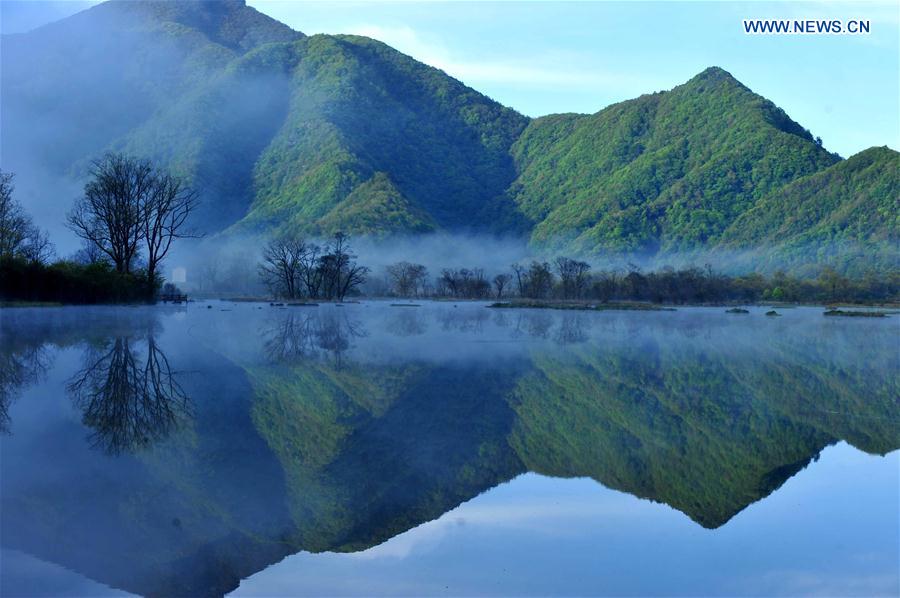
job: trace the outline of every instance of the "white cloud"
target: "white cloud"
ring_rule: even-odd
[[[632,74],[607,71],[593,66],[579,65],[579,57],[565,54],[548,54],[501,60],[488,58],[476,60],[460,56],[435,39],[427,39],[408,26],[385,26],[369,24],[361,24],[344,29],[343,33],[365,36],[381,41],[426,64],[440,69],[469,85],[482,84],[500,84],[539,88],[558,88],[585,90],[648,86],[647,82]]]
[[[642,517],[646,509],[658,509],[661,505],[640,501],[636,506],[634,497],[625,493],[602,491],[588,478],[566,480],[563,484],[570,486],[584,482],[595,493],[587,499],[568,496],[554,496],[551,503],[546,496],[512,503],[508,501],[493,504],[478,497],[462,504],[434,520],[426,522],[365,551],[345,554],[346,558],[365,560],[388,558],[403,559],[413,554],[425,552],[436,546],[447,536],[468,527],[473,527],[482,530],[502,528],[552,536],[569,533],[576,528],[562,523],[565,519],[584,522],[586,518],[607,518],[621,521],[625,519]],[[546,478],[530,473],[519,476],[510,482],[501,486],[508,491],[510,486],[520,486]]]

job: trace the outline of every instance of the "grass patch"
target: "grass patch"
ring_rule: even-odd
[[[832,309],[824,311],[823,315],[826,316],[853,317],[887,317],[888,313],[881,311],[866,311]]]
[[[57,302],[31,301],[0,301],[0,308],[13,308],[36,307],[60,307],[64,304]]]

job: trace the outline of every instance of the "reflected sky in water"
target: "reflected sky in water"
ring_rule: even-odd
[[[491,593],[509,595],[831,595],[896,595],[898,542],[898,499],[898,459],[873,459],[843,444],[826,450],[814,468],[802,471],[775,494],[750,508],[729,524],[713,532],[698,527],[671,509],[605,488],[586,478],[563,480],[527,474],[494,489],[432,521],[363,552],[351,554],[302,554],[290,557],[242,583],[235,596],[350,594],[458,595]]]
[[[112,593],[216,595],[425,594],[896,595],[900,590],[899,501],[900,391],[897,319],[825,319],[818,308],[784,309],[780,318],[703,308],[663,312],[573,312],[487,309],[483,304],[424,303],[418,307],[393,307],[386,303],[284,307],[247,303],[209,302],[176,307],[4,309],[0,342],[2,595],[96,595]]]

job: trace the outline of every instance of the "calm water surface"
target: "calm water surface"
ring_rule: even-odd
[[[827,319],[815,308],[784,309],[780,318],[696,308],[667,312],[571,312],[489,309],[479,304],[426,303],[416,308],[373,303],[276,308],[260,304],[212,302],[179,307],[16,309],[0,311],[0,592],[5,596],[54,595],[454,595],[899,595],[900,573],[900,319]]]

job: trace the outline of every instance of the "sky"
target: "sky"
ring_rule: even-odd
[[[532,117],[561,112],[593,113],[610,104],[679,85],[709,66],[721,66],[756,92],[774,101],[799,123],[824,140],[825,147],[846,157],[871,146],[887,145],[900,150],[900,2],[556,2],[544,1],[522,2],[305,2],[286,0],[247,0],[248,4],[304,33],[350,33],[371,36],[446,72],[500,102]],[[742,20],[750,18],[798,19],[807,18],[870,19],[871,35],[830,35],[755,36],[743,34]],[[92,4],[83,0],[18,2],[2,1],[4,32],[24,31]]]

